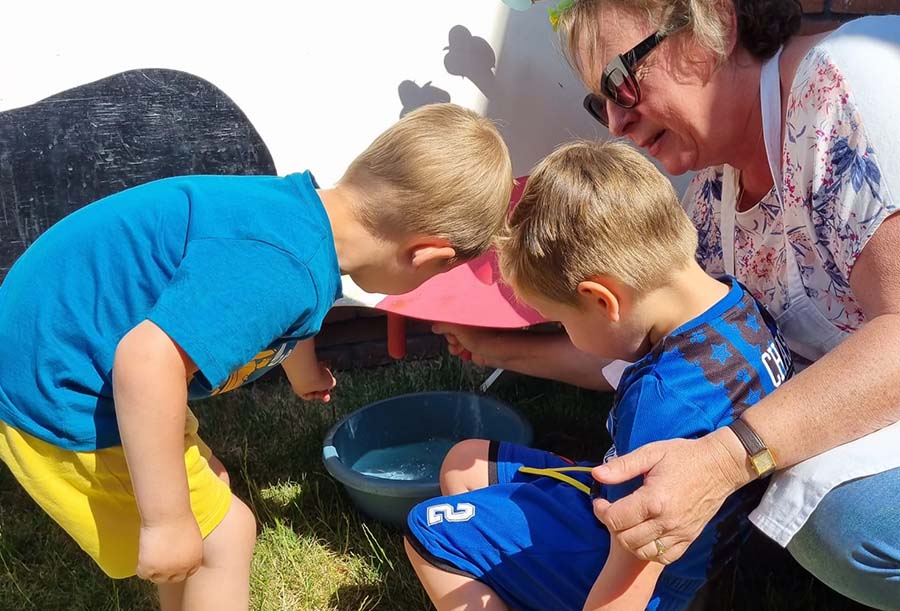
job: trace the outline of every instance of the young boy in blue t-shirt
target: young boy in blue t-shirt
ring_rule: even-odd
[[[230,492],[225,471],[199,437],[186,401],[233,390],[280,363],[298,396],[328,400],[335,381],[329,370],[317,362],[312,339],[341,290],[341,272],[367,291],[391,294],[408,292],[432,276],[485,252],[505,220],[513,181],[508,151],[492,122],[458,106],[443,103],[414,111],[383,133],[351,165],[334,188],[320,189],[309,172],[286,176],[188,176],[157,181],[112,195],[81,209],[49,229],[15,262],[0,290],[0,457],[35,501],[113,578],[137,575],[158,583],[162,609],[247,609],[250,565],[256,523],[250,510]]]
[[[561,321],[575,346],[595,355],[634,362],[620,380],[607,424],[613,443],[606,459],[649,443],[670,438],[697,438],[735,421],[742,411],[782,384],[792,373],[791,357],[771,317],[734,278],[711,278],[696,264],[697,233],[679,204],[669,182],[646,158],[624,144],[578,142],[560,148],[536,167],[512,216],[500,250],[501,271],[519,296],[550,320]],[[442,466],[442,491],[448,495],[415,506],[408,518],[407,552],[422,583],[438,609],[553,611],[589,609],[683,610],[715,569],[731,556],[750,530],[746,517],[762,495],[759,486],[746,487],[732,496],[681,558],[665,567],[664,545],[657,545],[659,563],[640,560],[622,547],[592,512],[592,497],[614,501],[637,489],[637,479],[621,485],[601,485],[591,480],[589,467],[540,450],[483,440],[469,440],[454,446]]]

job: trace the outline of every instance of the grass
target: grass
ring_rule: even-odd
[[[476,388],[487,373],[455,359],[398,363],[382,368],[341,373],[333,404],[307,404],[295,399],[286,383],[277,377],[192,406],[201,422],[201,434],[229,469],[235,492],[253,508],[261,527],[253,563],[251,609],[263,610],[415,611],[431,608],[406,560],[400,534],[357,515],[339,485],[327,475],[320,460],[321,442],[328,428],[344,414],[371,401],[398,394],[426,390]],[[0,610],[45,611],[99,611],[153,609],[156,605],[154,587],[137,579],[108,580],[63,532],[33,504],[5,469],[0,469]],[[760,535],[753,538],[738,563],[727,568],[698,608],[721,610],[828,610],[863,609],[828,590],[794,563],[788,555]],[[609,443],[604,424],[610,397],[547,382],[505,374],[491,392],[519,407],[535,426],[535,445],[579,459],[599,459]]]

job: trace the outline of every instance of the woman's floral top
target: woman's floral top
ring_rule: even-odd
[[[783,212],[773,191],[749,211],[738,212],[735,223],[735,275],[776,315],[784,310],[787,294],[787,265],[799,265],[804,288],[823,314],[839,329],[853,332],[866,320],[859,304],[854,298],[849,281],[855,261],[882,221],[896,211],[899,202],[892,199],[882,176],[882,167],[872,141],[873,129],[895,130],[900,139],[900,131],[893,126],[866,124],[847,80],[825,44],[813,48],[798,67],[788,101],[785,124],[782,166],[785,205]],[[724,274],[720,228],[723,168],[719,166],[701,171],[691,182],[683,201],[699,232],[698,260],[710,274]],[[895,119],[900,126],[900,105]],[[785,230],[790,248],[786,253]]]

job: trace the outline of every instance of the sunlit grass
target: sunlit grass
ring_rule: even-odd
[[[384,368],[338,373],[339,386],[332,404],[304,403],[293,397],[287,384],[277,378],[191,406],[201,421],[200,433],[229,470],[235,492],[251,506],[260,524],[251,580],[252,609],[263,610],[418,611],[430,606],[404,556],[401,534],[365,519],[355,511],[341,488],[325,471],[321,461],[321,442],[328,428],[346,413],[375,400],[417,390],[475,389],[488,373],[452,358],[414,363],[402,362]],[[0,468],[0,611],[98,611],[155,609],[155,592],[151,585],[136,579],[114,581],[107,579],[64,533],[33,504],[4,468]],[[518,406],[535,427],[535,445],[577,458],[601,458],[608,441],[604,424],[610,398],[565,386],[505,374],[490,392]],[[798,568],[786,554],[758,540],[750,551],[767,557],[743,560],[736,570],[730,568],[708,599],[707,609],[844,610],[852,607]]]

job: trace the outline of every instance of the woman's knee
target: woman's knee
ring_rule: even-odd
[[[900,518],[896,509],[900,501],[900,468],[843,484],[826,495],[800,531],[794,536],[788,548],[798,562],[822,581],[845,596],[879,609],[900,609]]]
[[[488,465],[490,441],[481,439],[468,439],[455,444],[449,451],[442,464],[440,472],[440,483],[442,494],[447,495],[457,494],[484,487],[489,485],[488,474]]]

